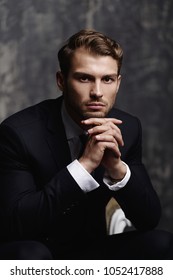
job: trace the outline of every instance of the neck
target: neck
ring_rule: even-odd
[[[83,124],[81,124],[81,122],[83,119],[76,116],[75,113],[73,114],[70,109],[65,102],[64,100],[64,105],[66,112],[69,116],[77,125],[83,129],[85,129]]]

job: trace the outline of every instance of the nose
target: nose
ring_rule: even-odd
[[[101,98],[103,95],[101,87],[101,83],[99,81],[95,81],[92,85],[92,87],[90,91],[90,96],[94,98]]]

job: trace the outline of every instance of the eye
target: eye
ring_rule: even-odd
[[[84,75],[84,76],[79,77],[79,80],[84,83],[86,83],[90,81],[90,78],[88,76]]]
[[[109,84],[115,81],[115,79],[114,78],[109,76],[105,76],[104,78],[103,76],[103,81],[108,84]]]

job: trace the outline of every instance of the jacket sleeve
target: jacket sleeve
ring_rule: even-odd
[[[134,118],[135,122],[134,121],[133,130],[131,127],[131,133],[135,136],[133,141],[133,145],[131,145],[124,160],[128,165],[131,171],[131,176],[126,186],[113,194],[113,195],[120,205],[124,212],[126,217],[130,220],[135,227],[140,230],[146,230],[151,229],[157,226],[160,219],[161,213],[161,207],[159,199],[152,185],[151,181],[144,165],[142,162],[142,131],[140,121],[136,118]]]
[[[76,208],[85,201],[85,195],[75,182],[66,167],[57,172],[45,185],[41,187],[36,184],[37,180],[32,169],[25,145],[18,133],[16,133],[15,129],[5,125],[0,125],[0,185],[1,189],[0,204],[1,234],[4,239],[19,238],[30,238],[40,236],[46,236],[66,217],[69,211],[73,217],[73,212],[77,213]]]

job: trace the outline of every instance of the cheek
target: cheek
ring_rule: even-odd
[[[75,96],[76,100],[76,102],[80,100],[80,101],[85,100],[88,96],[89,89],[88,88],[86,85],[81,84],[79,85],[74,86],[72,90],[74,94],[72,95]]]
[[[109,89],[108,91],[108,88],[106,92],[105,90],[105,98],[106,98],[108,103],[111,103],[115,101],[116,95],[116,91],[114,87],[113,89]]]

